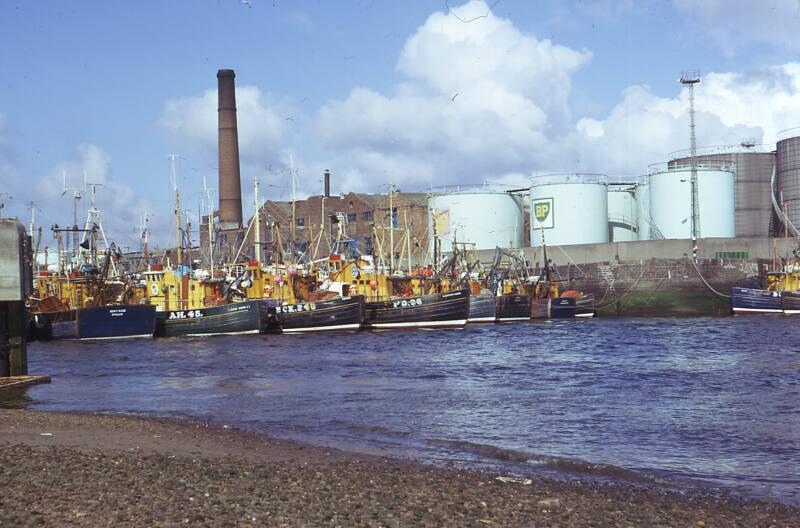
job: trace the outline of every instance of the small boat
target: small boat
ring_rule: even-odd
[[[52,339],[107,339],[149,337],[154,337],[156,322],[156,315],[155,306],[138,304],[136,305],[113,305],[93,307],[87,307],[71,310],[37,314],[49,318],[52,331]]]
[[[230,334],[253,334],[264,333],[278,326],[275,307],[255,300],[251,300],[208,307],[185,310],[169,310],[156,313],[156,337],[192,336]]]
[[[450,292],[390,299],[386,301],[374,301],[365,303],[365,309],[364,328],[369,329],[429,328],[460,328],[466,325],[469,313],[470,289],[463,289]]]
[[[731,294],[731,306],[733,314],[742,314],[755,313],[760,314],[779,313],[783,313],[782,298],[782,291],[747,288],[733,287]]]
[[[497,322],[504,322],[527,321],[531,318],[531,299],[529,295],[513,294],[501,295],[496,297],[496,318]]]
[[[471,295],[469,305],[468,323],[495,323],[497,316],[497,306],[494,295],[490,293],[488,294],[483,294]]]
[[[548,297],[535,300],[532,306],[532,319],[539,319],[590,318],[596,316],[596,311],[594,307],[594,296],[590,294],[583,294],[579,292],[567,291],[557,297]]]
[[[277,318],[280,329],[283,333],[294,333],[336,331],[355,331],[361,328],[364,321],[365,306],[364,297],[360,295],[333,298],[325,300],[281,304],[277,306]]]

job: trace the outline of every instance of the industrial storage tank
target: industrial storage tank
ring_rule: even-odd
[[[776,159],[777,199],[779,204],[783,209],[790,223],[800,229],[800,128],[794,128],[779,132],[776,148]]]
[[[775,153],[767,151],[763,146],[757,144],[752,140],[745,140],[738,146],[730,145],[698,148],[695,160],[698,164],[717,163],[730,163],[735,169],[734,186],[735,208],[735,236],[754,237],[770,237],[770,226],[774,216],[771,195],[771,180],[776,161]],[[685,150],[672,153],[669,169],[690,166],[692,159]]]
[[[647,175],[637,178],[636,191],[637,216],[638,222],[638,240],[651,240],[651,225],[652,221],[650,211],[650,194],[649,179]]]
[[[692,237],[692,166],[681,166],[669,171],[662,163],[660,166],[652,166],[649,178],[650,190],[651,238],[680,239],[688,239]],[[732,163],[708,163],[695,165],[697,176],[697,208],[698,226],[696,232],[698,238],[727,237],[735,237],[734,176]]]
[[[613,242],[634,241],[639,239],[638,230],[639,232],[638,211],[636,196],[636,184],[628,182],[618,182],[608,184],[608,217],[609,241]]]
[[[530,221],[531,229],[530,239],[533,246],[541,245],[544,230],[544,242],[549,245],[564,245],[608,242],[608,185],[606,176],[598,174],[558,174],[534,177],[530,191],[531,203]]]
[[[428,194],[428,222],[432,252],[434,235],[438,238],[443,252],[451,251],[455,240],[459,244],[466,243],[468,247],[478,250],[500,248],[523,248],[524,226],[523,195],[509,187],[493,184],[445,187],[431,189]]]

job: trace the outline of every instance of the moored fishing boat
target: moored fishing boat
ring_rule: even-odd
[[[470,297],[468,288],[450,292],[425,295],[418,295],[381,301],[365,302],[365,309],[364,328],[369,329],[431,328],[460,328],[465,326],[468,318]]]
[[[509,322],[528,321],[531,317],[531,300],[530,296],[521,294],[504,294],[496,297],[496,318],[497,322]]]
[[[40,312],[36,315],[48,318],[51,328],[51,337],[55,339],[113,339],[122,338],[153,337],[156,323],[155,307],[147,305],[112,305],[108,306],[87,307],[71,310],[51,312]]]
[[[254,334],[266,332],[278,326],[275,307],[254,300],[186,310],[172,310],[157,312],[156,325],[156,337],[191,336],[229,334]]]
[[[354,331],[360,329],[364,320],[364,297],[360,295],[354,295],[309,302],[285,303],[277,306],[277,318],[281,331],[285,333],[297,333],[335,331]]]
[[[492,323],[496,321],[497,317],[497,306],[495,296],[490,293],[488,294],[479,294],[470,296],[468,323]]]
[[[582,294],[573,296],[567,295],[572,292],[565,292],[564,295],[557,297],[549,297],[535,300],[532,305],[532,319],[555,319],[578,318],[590,318],[595,316],[596,312],[594,308],[594,299],[593,295],[586,295]]]
[[[782,292],[773,290],[755,289],[749,288],[733,287],[731,293],[731,306],[733,314],[748,314],[753,313],[758,314],[783,313],[783,309],[781,300],[782,296]]]

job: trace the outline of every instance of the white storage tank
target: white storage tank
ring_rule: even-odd
[[[431,189],[428,195],[428,221],[432,252],[434,234],[439,238],[442,252],[451,252],[454,240],[459,244],[464,243],[477,250],[500,248],[519,248],[523,246],[524,224],[523,196],[508,187],[492,184],[446,187]]]
[[[608,185],[606,176],[597,174],[560,174],[534,177],[530,192],[531,202],[530,206],[531,244],[536,247],[542,244],[542,235],[544,230],[544,242],[549,245],[564,245],[608,242]]]
[[[692,235],[692,168],[688,166],[681,166],[670,170],[655,167],[649,176],[650,188],[650,207],[652,222],[652,230],[657,230],[664,239],[690,239]],[[735,237],[734,171],[729,163],[710,163],[696,164],[697,176],[698,223],[697,234],[698,238],[724,237]]]
[[[639,223],[636,196],[636,184],[627,182],[608,183],[608,211],[609,241],[614,242],[634,241],[638,239]]]
[[[652,221],[650,211],[650,190],[648,176],[643,176],[638,179],[636,187],[636,196],[638,227],[638,240],[651,240],[651,223]]]

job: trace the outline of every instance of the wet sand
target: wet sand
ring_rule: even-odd
[[[407,461],[358,455],[196,422],[150,419],[132,417],[0,409],[0,526],[497,526],[672,526],[769,527],[800,526],[800,510],[774,503],[697,493],[683,494],[657,489],[579,482],[563,482],[534,478],[530,483],[497,481],[498,474],[433,467]]]

